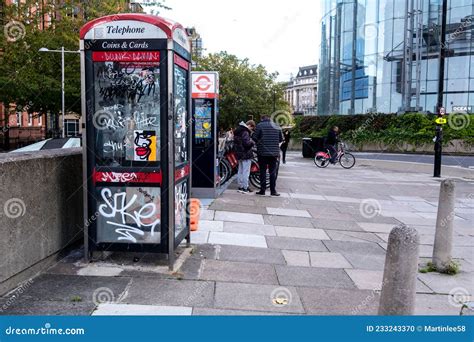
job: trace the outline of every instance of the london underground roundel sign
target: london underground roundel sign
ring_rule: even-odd
[[[217,76],[215,72],[192,72],[192,98],[216,98],[218,93],[218,85]]]

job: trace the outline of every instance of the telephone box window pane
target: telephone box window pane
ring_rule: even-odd
[[[95,93],[94,113],[93,122],[95,129],[97,165],[106,166],[131,166],[135,162],[158,162],[160,158],[160,113],[159,62],[153,61],[126,62],[120,61],[94,61]]]
[[[174,64],[174,76],[175,110],[174,124],[175,128],[174,136],[175,142],[175,159],[176,165],[188,161],[187,132],[187,108],[188,104],[187,100],[188,96],[188,71]]]
[[[186,221],[187,223],[187,216],[188,194],[188,184],[187,180],[175,185],[175,236],[178,236],[187,226]]]
[[[102,243],[126,243],[159,244],[161,236],[160,187],[103,187],[97,189],[97,242]]]

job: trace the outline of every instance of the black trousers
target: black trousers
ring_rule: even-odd
[[[278,157],[274,156],[258,156],[258,162],[260,170],[260,191],[265,193],[266,189],[266,178],[267,166],[269,171],[270,177],[270,189],[271,193],[276,193],[277,161]]]
[[[286,161],[286,154],[288,146],[289,145],[282,144],[280,148],[282,152],[282,160],[284,164]]]

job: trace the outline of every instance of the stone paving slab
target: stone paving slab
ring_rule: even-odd
[[[319,287],[325,287],[329,286],[337,288],[355,288],[354,284],[345,271],[341,269],[327,268],[312,268],[304,267],[282,266],[275,266],[280,284],[284,286],[296,286]]]
[[[32,284],[23,291],[21,297],[33,301],[37,300],[44,301],[55,301],[70,302],[74,298],[80,298],[81,302],[85,303],[94,302],[94,292],[105,292],[109,296],[117,298],[124,292],[131,279],[127,277],[108,277],[88,276],[49,274],[42,274],[32,280]],[[4,298],[9,298],[7,294]]]
[[[275,237],[267,236],[266,239],[269,248],[280,249],[280,250],[285,249],[289,250],[310,251],[326,251],[328,250],[324,244],[319,240],[302,239],[296,238],[279,237]]]
[[[107,303],[103,304],[100,304],[97,308],[92,314],[94,316],[188,316],[192,314],[192,307],[163,306],[151,305],[118,304],[112,303]]]
[[[325,232],[325,231],[321,229],[290,227],[285,227],[275,226],[276,235],[280,237],[299,238],[305,239],[322,240],[330,240],[329,236]]]
[[[230,261],[248,262],[252,263],[271,264],[285,264],[285,260],[282,253],[279,249],[266,248],[259,248],[225,245],[221,245],[219,249],[217,257],[219,260]]]
[[[288,226],[306,228],[313,228],[312,221],[310,218],[298,217],[292,217],[272,215],[264,215],[264,220],[265,224],[269,225],[280,226]]]
[[[330,252],[334,252],[343,253],[341,254],[349,253],[366,255],[368,254],[377,255],[381,255],[385,256],[385,250],[375,243],[361,242],[339,241],[327,240],[323,242]]]
[[[237,213],[226,211],[216,211],[215,214],[215,220],[225,221],[238,222],[242,222],[260,224],[264,224],[263,218],[262,215],[257,214],[245,213]]]
[[[233,245],[240,246],[252,247],[267,248],[265,237],[256,235],[246,234],[229,233],[221,232],[211,232],[209,236],[208,243],[213,244]]]
[[[371,291],[352,289],[328,288],[318,288],[298,287],[297,289],[304,307],[308,314],[317,315],[377,315],[379,300],[379,293]]]
[[[354,282],[359,289],[366,290],[375,290],[379,291],[382,289],[383,275],[383,271],[371,270],[347,269],[346,270],[347,273]],[[434,292],[430,288],[418,280],[417,279],[416,288],[416,292],[430,293]]]
[[[452,315],[459,316],[461,309],[460,305],[457,306],[453,305],[449,295],[427,294],[417,294],[415,304],[415,315]]]
[[[202,280],[206,280],[226,282],[234,282],[260,284],[278,284],[278,282],[275,271],[272,265],[255,263],[233,262],[217,260],[203,260],[202,269],[200,277]]]
[[[309,253],[305,251],[300,251],[282,250],[283,255],[288,266],[302,266],[311,267],[310,262]]]
[[[340,241],[364,242],[372,242],[376,243],[383,242],[385,241],[383,240],[374,234],[370,233],[359,232],[345,231],[329,231],[328,229],[327,233],[331,239],[331,240]]]
[[[126,297],[122,301],[122,303],[129,304],[156,305],[194,307],[212,307],[213,303],[215,283],[207,281],[173,280],[159,280],[147,278],[138,278],[133,280],[133,286],[131,286]]]
[[[91,302],[52,301],[48,300],[33,300],[30,298],[22,298],[21,296],[15,300],[8,300],[0,299],[0,316],[6,315],[10,316],[14,315],[25,316],[33,315],[38,316],[86,316],[90,315],[97,305]]]
[[[246,203],[245,199],[242,199],[242,203],[238,204],[234,203],[216,203],[211,206],[212,209],[216,211],[220,211],[240,213],[263,214],[267,214],[267,212],[265,208],[264,207],[260,207],[250,203]],[[242,195],[245,196],[252,196],[250,195]]]
[[[250,310],[281,313],[305,313],[297,292],[294,287],[288,287],[282,288],[277,285],[261,285],[249,284],[227,283],[216,283],[215,308],[227,309]],[[291,298],[288,305],[277,306],[272,302],[276,294],[289,296],[286,298]]]
[[[352,266],[346,259],[343,255],[339,253],[325,252],[309,252],[312,267],[329,268],[352,268]]]
[[[224,232],[232,233],[247,234],[253,235],[276,236],[276,232],[275,231],[274,226],[270,225],[252,224],[247,223],[231,222],[224,222]]]
[[[275,208],[267,207],[267,213],[271,215],[285,216],[296,217],[302,217],[311,218],[311,215],[305,210],[301,210],[282,208]]]
[[[351,264],[353,268],[371,270],[383,270],[385,263],[385,255],[379,254],[374,255],[372,254],[365,254],[345,252],[343,255],[347,261]]]
[[[449,275],[441,274],[434,272],[429,273],[420,273],[417,277],[421,280],[428,286],[436,293],[441,294],[448,294],[454,291],[463,292],[463,291],[467,294],[474,295],[474,281],[471,273],[461,272],[455,275]]]
[[[208,232],[222,232],[224,229],[224,222],[222,221],[216,221],[200,220],[198,224],[198,229],[199,231]]]
[[[362,229],[357,225],[356,221],[352,221],[333,220],[329,218],[318,218],[312,220],[312,224],[314,228],[329,230],[353,231],[362,231]]]

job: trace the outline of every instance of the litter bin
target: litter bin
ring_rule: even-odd
[[[303,158],[313,158],[314,156],[314,152],[312,146],[312,139],[310,138],[303,138],[302,141],[302,152]]]

